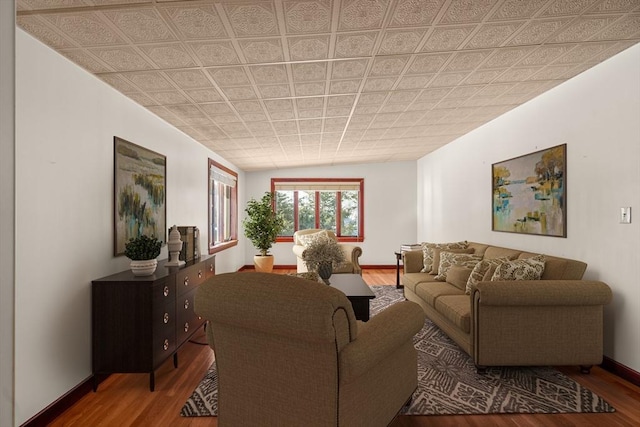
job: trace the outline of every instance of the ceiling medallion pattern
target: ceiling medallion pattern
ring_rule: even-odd
[[[603,61],[640,41],[640,0],[166,0],[17,0],[17,25],[131,99],[244,170],[352,163],[415,160]]]

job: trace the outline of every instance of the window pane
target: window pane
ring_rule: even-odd
[[[341,194],[341,236],[358,236],[358,223],[359,225],[358,216],[359,212],[358,205],[358,191],[343,191]]]
[[[276,202],[275,200],[276,207],[276,211],[282,214],[285,220],[285,224],[281,233],[280,236],[292,236],[295,231],[294,210],[294,191],[276,191]]]
[[[336,233],[336,226],[337,222],[336,217],[336,198],[337,192],[323,191],[320,194],[320,228],[330,230]]]
[[[311,191],[298,191],[298,219],[299,225],[298,229],[302,230],[307,229],[315,228],[315,192]]]
[[[209,253],[212,254],[220,251],[237,244],[237,174],[233,171],[209,159],[209,212],[208,239]]]

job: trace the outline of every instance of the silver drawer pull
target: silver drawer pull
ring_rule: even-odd
[[[202,270],[198,270],[198,278],[202,278],[203,272],[202,274]]]
[[[169,321],[169,314],[165,312],[163,317],[163,321],[166,325]]]
[[[189,278],[187,275],[184,279],[184,282],[183,282],[185,286],[188,286],[189,284]]]
[[[188,299],[186,300],[185,300],[184,304],[184,308],[187,309],[189,308],[190,303]]]
[[[167,339],[165,339],[163,345],[163,350],[168,350],[169,346],[169,340]]]
[[[184,327],[184,331],[187,332],[188,332],[189,328],[189,326],[188,322],[185,322]]]
[[[163,294],[166,298],[169,294],[169,287],[167,286],[166,285],[163,289]]]
[[[209,270],[210,272],[214,272],[214,265],[212,264],[209,265]]]

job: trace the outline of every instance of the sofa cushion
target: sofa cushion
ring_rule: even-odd
[[[404,273],[402,280],[403,285],[408,288],[415,293],[416,291],[416,285],[423,282],[431,282],[435,281],[435,276],[431,275],[427,273]]]
[[[455,265],[459,265],[468,268],[472,268],[483,259],[481,255],[448,252],[444,250],[441,254],[440,264],[438,268],[438,273],[435,278],[437,280],[446,281],[447,277],[447,273],[450,268]]]
[[[467,294],[470,294],[471,288],[473,286],[477,286],[478,283],[482,281],[490,281],[494,273],[497,266],[504,262],[510,261],[509,257],[501,257],[493,259],[483,259],[482,261],[475,265],[471,273],[465,286],[465,290]]]
[[[471,268],[467,268],[462,266],[454,265],[448,270],[447,275],[447,283],[451,284],[462,290],[466,290],[466,285],[472,270]]]
[[[511,260],[518,258],[522,251],[512,249],[493,246],[489,246],[486,250],[484,254],[484,259],[492,259],[505,257]]]
[[[443,249],[465,249],[469,246],[467,241],[460,241],[462,242],[440,243],[433,243],[425,242],[421,243],[421,247],[423,252],[423,269],[420,271],[422,272],[430,273],[433,267],[433,253],[432,249],[436,248]]]
[[[435,309],[441,314],[463,331],[466,333],[470,333],[470,300],[469,296],[463,294],[461,295],[450,295],[442,296],[436,300]]]
[[[452,285],[445,282],[435,281],[433,282],[423,282],[416,285],[415,293],[428,304],[435,307],[435,303],[438,298],[447,295],[463,295],[464,292]],[[467,301],[469,304],[469,299],[467,296]]]
[[[430,273],[431,274],[439,275],[439,267],[441,259],[441,253],[447,251],[445,252],[464,254],[470,254],[474,253],[474,249],[470,248],[462,249],[447,249],[433,248],[433,258],[432,269]]]
[[[299,235],[298,239],[303,246],[307,247],[313,242],[318,241],[329,242],[333,240],[329,235],[325,229],[316,233],[307,234]]]
[[[544,272],[542,276],[542,280],[581,280],[588,264],[580,261],[554,257],[546,255]],[[524,252],[517,259],[521,259],[531,258],[539,254]]]
[[[504,262],[497,267],[495,272],[492,277],[491,281],[514,280],[538,280],[542,277],[545,267],[545,255],[538,255],[534,257]]]

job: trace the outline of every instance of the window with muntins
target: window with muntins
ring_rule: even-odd
[[[237,191],[238,177],[237,173],[210,159],[209,160],[209,205],[208,209],[209,215],[209,225],[208,235],[209,253],[213,254],[229,247],[237,245],[238,234],[237,207]]]
[[[285,217],[285,226],[277,241],[289,241],[295,231],[316,228],[331,230],[335,233],[339,241],[364,241],[364,178],[271,178],[271,188],[275,196],[275,209]]]

